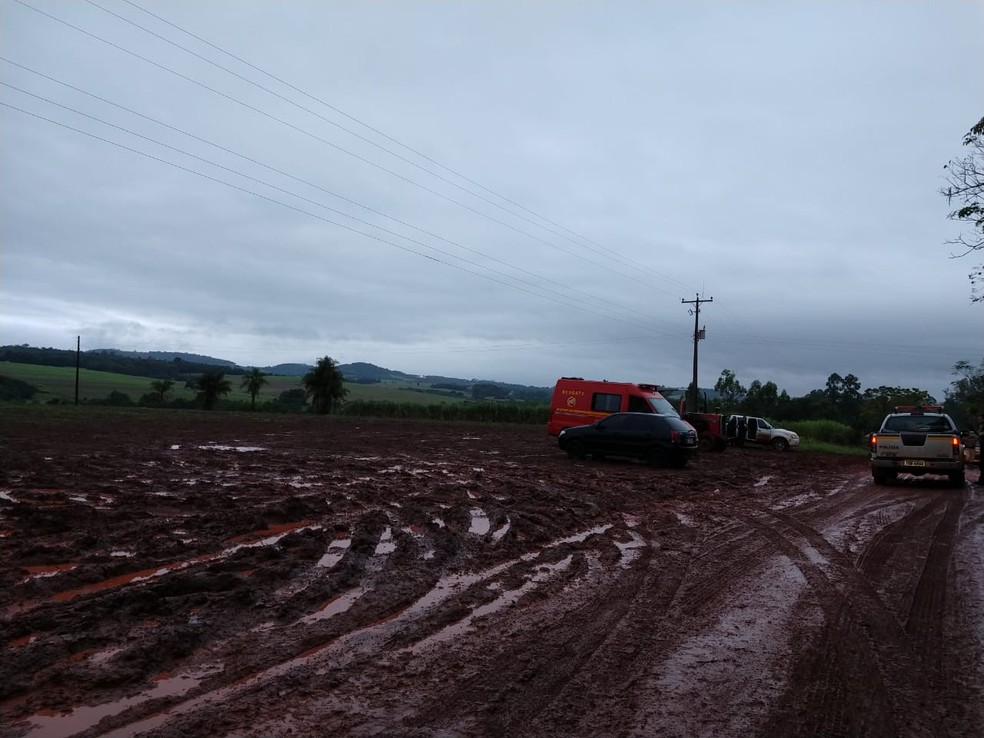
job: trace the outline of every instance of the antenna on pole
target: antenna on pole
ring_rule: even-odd
[[[703,298],[697,293],[695,299],[691,300],[681,299],[682,304],[691,304],[695,306],[690,312],[694,315],[695,320],[693,340],[694,344],[693,355],[693,372],[691,388],[686,406],[692,411],[696,412],[698,408],[698,341],[706,338],[706,329],[699,327],[700,304],[713,302],[713,297],[707,298]]]

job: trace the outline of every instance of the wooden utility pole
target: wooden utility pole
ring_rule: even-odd
[[[694,300],[680,300],[684,304],[691,304],[695,306],[692,312],[695,316],[693,359],[693,372],[691,390],[687,403],[687,411],[697,412],[699,408],[698,401],[698,341],[705,338],[706,332],[705,328],[699,328],[700,304],[713,302],[713,297],[704,299],[701,299],[698,292]]]
[[[75,377],[75,403],[76,407],[79,403],[79,385],[80,363],[80,336],[77,336],[76,370]]]

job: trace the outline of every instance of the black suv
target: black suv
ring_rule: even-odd
[[[570,427],[561,431],[558,440],[561,449],[565,450],[570,458],[580,459],[589,453],[596,459],[611,456],[640,458],[657,467],[682,467],[698,454],[698,436],[692,426],[679,418],[646,413],[613,413],[591,425]]]

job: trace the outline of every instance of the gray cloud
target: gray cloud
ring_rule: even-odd
[[[842,4],[616,3],[221,3],[145,2],[104,7],[242,75],[237,78],[89,4],[28,1],[3,4],[0,214],[2,342],[71,347],[78,333],[89,347],[186,350],[261,365],[331,356],[404,370],[548,385],[562,374],[685,385],[690,380],[693,320],[680,300],[713,295],[702,316],[701,383],[710,386],[724,368],[744,382],[772,380],[795,396],[824,385],[829,373],[856,374],[865,386],[916,386],[941,396],[955,360],[981,360],[981,312],[969,301],[968,260],[950,260],[944,242],[954,234],[939,190],[943,163],[960,153],[960,137],[980,116],[983,9],[971,3]],[[200,37],[193,39],[140,7]]]

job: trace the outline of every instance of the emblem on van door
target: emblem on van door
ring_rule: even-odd
[[[570,396],[567,400],[567,405],[570,407],[574,407],[576,404],[576,399],[574,396]]]

